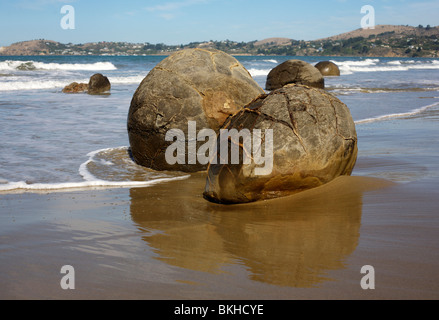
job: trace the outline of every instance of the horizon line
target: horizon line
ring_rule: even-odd
[[[188,45],[194,43],[224,42],[246,43],[257,42],[266,40],[271,39],[286,39],[294,41],[302,41],[309,42],[326,40],[335,37],[343,35],[363,29],[360,26],[360,28],[330,36],[324,38],[320,38],[312,40],[298,39],[283,37],[277,37],[275,36],[262,39],[258,39],[249,41],[240,41],[227,39],[221,40],[212,40],[192,41],[188,43],[184,44],[169,44],[161,42],[159,43],[151,43],[147,41],[143,42],[116,41],[115,40],[111,41],[104,40],[100,41],[92,41],[76,43],[68,42],[69,43],[64,43],[60,41],[49,39],[40,38],[40,39],[23,40],[17,41],[5,46],[0,46],[1,47],[7,47],[16,44],[25,42],[36,41],[50,41],[57,42],[63,44],[67,44],[80,45],[94,43],[118,43],[141,44],[146,44],[144,43],[153,44],[161,44],[169,46],[175,46]],[[405,25],[380,24],[375,26],[374,31],[378,27],[382,26],[403,27],[419,28],[419,26]],[[439,25],[435,26],[430,26],[431,29],[435,28],[439,28]],[[425,29],[428,25],[422,28]],[[368,30],[367,28],[362,30]]]

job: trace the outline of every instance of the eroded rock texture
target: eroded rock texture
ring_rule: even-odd
[[[185,134],[187,140],[188,122],[195,121],[198,129],[207,128],[218,130],[229,116],[233,114],[264,92],[252,78],[247,70],[233,57],[223,52],[216,50],[194,49],[188,49],[177,52],[160,62],[144,79],[133,96],[128,117],[128,132],[132,155],[136,163],[157,170],[168,170],[190,172],[194,172],[208,169],[206,164],[168,164],[165,155],[166,148],[173,142],[165,142],[165,133],[171,129],[181,129]]]
[[[348,108],[340,100],[323,90],[299,85],[288,85],[256,100],[226,121],[224,125],[225,129],[251,130],[260,129],[264,138],[267,129],[273,130],[273,170],[265,176],[256,174],[256,168],[261,167],[252,160],[250,164],[230,164],[219,164],[210,164],[204,196],[209,201],[228,204],[233,203],[242,203],[285,196],[322,185],[341,175],[350,175],[355,165],[358,151],[355,125]],[[238,144],[241,154],[255,154],[246,148],[243,142],[230,139],[229,145]],[[267,148],[262,145],[267,153]]]
[[[87,92],[88,88],[88,84],[74,82],[64,87],[62,91],[64,93],[78,93]]]

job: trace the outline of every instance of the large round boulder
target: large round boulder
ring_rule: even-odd
[[[161,61],[143,80],[133,96],[128,116],[128,132],[132,156],[136,163],[157,170],[167,170],[189,172],[207,170],[207,164],[197,163],[189,163],[187,155],[184,163],[169,163],[166,159],[166,150],[174,142],[166,140],[166,134],[172,129],[179,130],[184,133],[185,140],[180,143],[188,144],[188,122],[196,123],[197,130],[206,129],[218,130],[223,124],[227,117],[235,113],[264,92],[262,88],[254,81],[249,73],[234,57],[218,50],[196,49],[186,49],[178,52]],[[197,149],[201,145],[205,142],[197,142]]]
[[[318,63],[315,66],[320,72],[323,76],[340,76],[340,72],[339,68],[336,64],[331,61],[322,61]]]
[[[91,76],[89,81],[88,88],[88,93],[91,94],[101,94],[110,91],[111,87],[111,84],[108,78],[99,73],[98,73]]]
[[[298,85],[288,85],[265,96],[261,96],[225,122],[224,132],[235,130],[241,133],[248,129],[252,137],[250,141],[230,134],[227,149],[220,143],[227,140],[219,136],[217,143],[217,157],[213,159],[209,167],[204,196],[209,201],[228,204],[249,202],[285,196],[322,185],[341,175],[350,175],[355,165],[358,151],[355,125],[347,106],[338,99],[324,90]],[[239,149],[239,161],[232,162],[233,148]],[[223,155],[221,149],[229,150],[228,154]],[[220,160],[229,158],[225,164]],[[250,158],[246,163],[245,156]]]
[[[324,79],[322,75],[319,70],[310,64],[300,60],[288,60],[279,65],[270,71],[267,77],[266,84],[266,90],[272,91],[283,87],[288,84],[297,84],[304,85],[317,88],[324,89]]]

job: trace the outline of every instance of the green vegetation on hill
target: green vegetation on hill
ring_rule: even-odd
[[[101,42],[81,44],[63,44],[56,42],[42,39],[17,43],[0,49],[0,55],[36,55],[40,54],[49,55],[165,55],[186,48],[211,48],[237,55],[279,55],[302,56],[377,56],[400,57],[439,57],[439,27],[423,26],[419,25],[418,27],[401,27],[406,31],[390,31],[362,36],[357,36],[368,34],[360,29],[349,33],[324,39],[312,41],[294,40],[279,38],[267,39],[262,41],[240,42],[227,40],[223,41],[194,42],[184,45],[173,45],[144,43],[110,42]],[[397,30],[395,26],[381,26],[381,30],[388,30],[393,27]]]

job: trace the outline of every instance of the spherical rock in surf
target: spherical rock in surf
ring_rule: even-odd
[[[283,87],[288,84],[299,84],[317,88],[324,89],[324,79],[321,73],[315,67],[310,64],[300,60],[288,60],[271,70],[267,77],[266,84],[266,90],[272,91]]]
[[[110,82],[107,77],[99,73],[98,73],[91,76],[88,85],[88,93],[91,94],[101,94],[107,92],[111,90],[111,86]]]
[[[262,88],[254,81],[248,71],[233,57],[219,50],[207,49],[186,49],[173,54],[160,62],[143,80],[136,91],[132,99],[127,121],[128,133],[132,155],[136,163],[157,170],[164,170],[190,172],[202,171],[207,169],[207,164],[187,164],[169,164],[166,160],[166,149],[172,143],[165,140],[167,132],[172,129],[178,129],[184,131],[187,140],[188,121],[195,121],[198,129],[207,128],[217,131],[228,117],[241,109],[264,92]],[[197,142],[197,151],[199,146],[203,142]]]
[[[315,66],[321,73],[324,76],[340,76],[340,71],[338,66],[334,63],[330,61],[322,61],[318,63]]]

